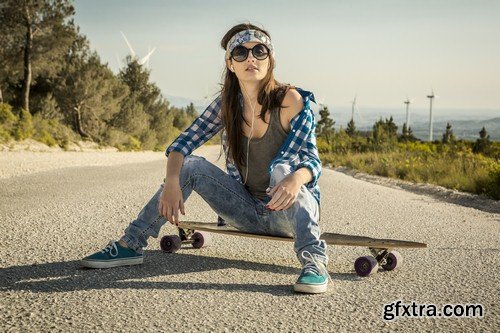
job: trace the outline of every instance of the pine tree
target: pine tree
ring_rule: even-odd
[[[319,111],[320,117],[320,119],[317,124],[316,131],[316,135],[319,137],[325,138],[325,139],[329,145],[330,144],[332,139],[335,132],[334,126],[335,122],[332,118],[329,117],[330,115],[328,108],[326,105],[322,105],[322,109]]]
[[[481,138],[477,139],[473,147],[473,152],[476,153],[481,153],[486,154],[490,151],[492,144],[490,140],[490,136],[488,135],[486,130],[484,126],[483,127],[479,133],[480,137]]]
[[[402,133],[403,137],[408,137],[408,131],[409,133],[407,126],[406,122],[405,124],[404,122],[402,129]]]
[[[409,127],[407,127],[406,123],[404,123],[402,129],[402,134],[400,138],[400,141],[405,142],[410,141],[414,141],[418,140],[413,134],[413,132],[411,126]]]
[[[131,98],[142,106],[142,112],[146,114],[148,119],[148,125],[139,136],[142,138],[148,137],[149,144],[151,149],[166,145],[175,131],[172,125],[176,124],[182,127],[187,126],[189,121],[184,110],[170,107],[168,101],[163,98],[160,90],[155,83],[150,82],[150,70],[141,65],[134,59],[128,56],[126,60],[127,65],[122,69],[118,75],[119,79],[129,87],[130,94],[124,101],[124,106],[131,103],[126,101]],[[152,129],[155,135],[155,140],[149,137]],[[123,109],[117,117],[125,118],[122,114],[125,110]],[[134,119],[128,119],[129,123],[135,121]],[[123,122],[120,129],[125,130]],[[144,122],[145,117],[141,116]]]
[[[397,136],[397,125],[395,124],[392,116],[390,116],[390,119],[386,119],[385,122],[385,127],[387,131],[391,137],[396,138]]]
[[[163,108],[168,107],[168,103],[163,98],[161,94],[161,90],[157,87],[155,83],[150,82],[150,70],[141,65],[134,58],[133,60],[129,55],[126,60],[127,65],[122,69],[120,71],[118,75],[119,79],[127,85],[130,92],[130,96],[134,96],[138,102],[142,104],[144,111],[154,118],[156,114]]]
[[[357,130],[353,119],[351,118],[350,122],[347,125],[346,132],[350,137],[354,137],[354,136],[358,135],[358,131]]]
[[[397,127],[394,122],[392,116],[388,119],[383,120],[381,117],[373,126],[372,136],[371,139],[377,148],[383,150],[390,150],[394,147],[397,140]]]
[[[441,140],[443,144],[449,144],[455,142],[455,137],[453,133],[452,126],[451,127],[450,123],[447,123],[446,129],[444,133],[443,132],[442,140]]]
[[[68,19],[75,13],[70,1],[64,0],[5,0],[0,7],[0,20],[2,28],[0,32],[0,53],[2,72],[7,72],[6,80],[12,85],[21,87],[19,94],[21,98],[19,106],[29,112],[30,90],[34,80],[40,75],[47,77],[54,77],[60,70],[63,64],[62,60],[70,46],[77,32],[72,20]],[[21,80],[21,84],[16,83]]]
[[[94,52],[90,52],[86,38],[80,35],[74,42],[65,62],[65,66],[58,79],[59,83],[56,90],[55,95],[57,101],[68,122],[75,131],[85,138],[101,142],[103,137],[112,119],[120,110],[121,101],[127,95],[127,87],[120,82],[106,65],[102,64],[98,55]]]
[[[193,120],[198,117],[198,115],[193,103],[191,102],[186,108],[186,112],[187,116],[193,119]]]

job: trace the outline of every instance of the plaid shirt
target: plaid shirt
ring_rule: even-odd
[[[305,185],[320,205],[320,189],[317,183],[321,173],[321,163],[316,144],[316,138],[315,131],[316,125],[314,113],[310,106],[310,101],[316,103],[313,93],[299,88],[296,88],[302,97],[304,102],[303,110],[290,120],[291,130],[274,158],[271,162],[268,170],[270,175],[277,163],[282,163],[290,165],[293,172],[303,167],[307,168],[312,171],[313,179]],[[177,137],[171,145],[167,148],[165,153],[167,157],[173,151],[179,152],[185,156],[190,155],[193,151],[211,138],[221,130],[223,126],[220,116],[221,102],[221,95],[219,95],[191,125],[182,133]],[[241,176],[232,158],[228,153],[227,136],[226,131],[222,132],[222,144],[226,158],[226,172],[231,176],[243,184]],[[239,95],[241,107],[243,104],[243,99],[240,91]]]

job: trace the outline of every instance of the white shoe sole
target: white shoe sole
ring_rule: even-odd
[[[326,292],[328,287],[328,283],[324,283],[326,284],[317,285],[305,284],[295,284],[294,286],[294,290],[295,292],[306,293],[315,294],[322,293]]]
[[[81,260],[80,262],[81,266],[89,268],[110,268],[122,266],[137,265],[142,264],[143,262],[143,257],[137,257],[139,258],[121,259],[109,260],[103,261],[85,260]]]

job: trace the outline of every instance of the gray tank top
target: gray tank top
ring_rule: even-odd
[[[270,163],[276,156],[278,151],[284,142],[288,134],[280,123],[280,107],[271,112],[268,128],[263,137],[259,138],[250,139],[248,162],[248,178],[245,185],[247,189],[253,196],[262,200],[267,197],[266,190],[269,185],[270,177],[268,170]],[[243,134],[243,150],[246,163],[246,158],[248,138]],[[243,182],[245,181],[246,167],[244,166],[239,170]]]

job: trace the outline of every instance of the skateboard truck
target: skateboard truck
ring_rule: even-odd
[[[389,248],[384,249],[374,248],[370,247],[369,249],[373,256],[363,256],[356,259],[354,267],[356,272],[358,276],[365,277],[377,273],[380,265],[384,270],[390,271],[398,267],[402,265],[402,257],[400,253]]]
[[[169,235],[162,237],[160,242],[160,246],[163,251],[167,253],[173,253],[178,251],[182,246],[182,244],[188,244],[192,245],[192,247],[197,249],[208,246],[211,244],[212,237],[209,233],[205,232],[196,231],[192,229],[187,229],[179,228],[179,235]]]

